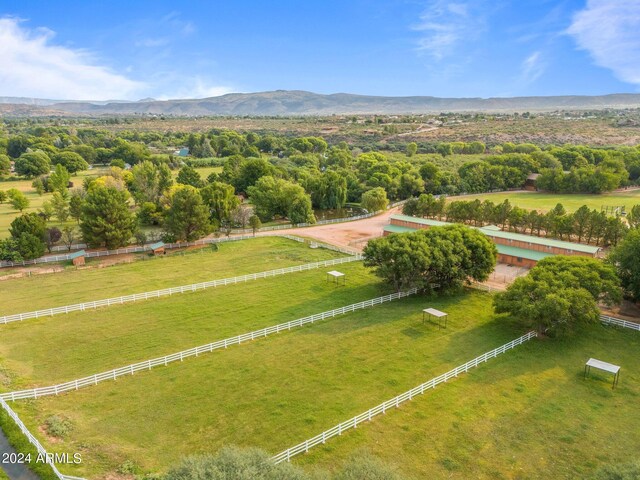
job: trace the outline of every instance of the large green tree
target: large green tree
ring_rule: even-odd
[[[128,201],[128,193],[115,188],[98,185],[91,186],[85,198],[80,219],[80,228],[85,242],[93,247],[105,246],[109,250],[127,245],[132,237],[135,227],[135,220],[129,208]]]
[[[375,212],[383,210],[388,206],[388,201],[385,189],[381,187],[377,187],[363,193],[361,201],[361,207],[369,212]]]
[[[17,174],[28,178],[32,178],[49,173],[51,166],[50,160],[47,154],[42,151],[36,151],[34,152],[27,152],[22,154],[15,162],[15,170]]]
[[[205,204],[209,209],[211,220],[219,224],[224,220],[229,220],[233,211],[240,205],[240,200],[235,194],[235,190],[233,186],[222,182],[213,182],[200,190],[202,198]]]
[[[272,219],[276,216],[287,217],[294,223],[315,223],[315,217],[311,208],[311,201],[309,196],[301,186],[286,180],[272,177],[273,176],[264,176],[257,181],[256,185],[249,187],[248,191],[251,201],[255,207],[255,211],[262,221],[268,221]]]
[[[66,152],[61,152],[53,156],[52,163],[55,165],[60,165],[64,166],[67,171],[72,174],[87,169],[89,165],[80,154],[76,153],[72,151],[64,151]]]
[[[28,213],[15,218],[12,222],[9,229],[11,236],[15,241],[15,247],[20,256],[24,259],[31,259],[41,257],[45,252],[46,245],[44,241],[46,225],[44,219],[39,215],[35,213]]]
[[[198,172],[192,167],[188,165],[181,168],[177,176],[176,181],[179,184],[192,186],[196,188],[199,188],[203,186],[203,182]]]
[[[376,274],[394,286],[398,291],[414,287],[429,290],[444,290],[461,285],[470,281],[484,281],[493,270],[497,256],[496,247],[486,236],[477,230],[461,225],[452,225],[407,233],[394,234],[369,241],[364,250],[364,264],[375,269]]]
[[[164,226],[167,232],[173,237],[179,240],[191,241],[204,236],[211,232],[211,226],[209,218],[209,211],[197,189],[191,186],[184,186],[175,190],[171,196],[169,206],[166,214]]]
[[[598,303],[613,305],[621,300],[620,282],[613,267],[591,257],[575,256],[555,256],[543,259],[532,269],[527,276],[518,278],[506,291],[498,294],[494,298],[494,305],[497,313],[507,313],[526,322],[530,326],[536,327],[539,331],[557,335],[563,335],[573,333],[589,323],[597,323],[599,318]]]
[[[608,258],[608,262],[615,268],[621,280],[623,287],[629,296],[636,301],[640,301],[640,229],[636,228],[629,231],[625,238],[612,250]]]

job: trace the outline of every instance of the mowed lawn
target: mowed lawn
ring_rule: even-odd
[[[585,204],[591,209],[600,210],[602,206],[625,206],[628,213],[634,205],[640,204],[640,189],[614,192],[596,195],[582,194],[557,194],[533,192],[514,192],[492,193],[473,195],[468,195],[461,197],[450,197],[448,201],[481,199],[482,201],[489,200],[495,203],[501,203],[507,198],[511,204],[524,208],[545,211],[551,210],[560,202],[568,212],[573,212]]]
[[[219,251],[214,251],[209,247],[182,253],[168,251],[167,255],[108,267],[77,270],[69,269],[59,273],[39,275],[7,280],[0,283],[0,315],[5,315],[102,299],[241,275],[347,256],[325,249],[310,249],[309,245],[278,237],[261,238],[219,244]]]
[[[293,445],[476,356],[524,333],[524,327],[509,319],[496,319],[492,312],[490,295],[472,291],[449,297],[431,298],[416,296],[324,321],[313,325],[160,368],[64,395],[13,404],[34,433],[49,415],[58,414],[69,418],[75,429],[64,442],[51,441],[40,434],[47,447],[54,451],[83,451],[83,465],[65,469],[65,473],[94,477],[111,472],[128,459],[147,471],[163,471],[182,456],[200,452],[214,452],[225,445],[257,446],[274,453]],[[436,324],[422,321],[420,311],[427,306],[434,306],[450,313],[448,329],[439,329]],[[395,416],[403,412],[389,412]]]
[[[301,272],[254,281],[93,310],[15,322],[0,326],[0,370],[3,366],[12,378],[11,383],[0,386],[4,391],[35,386],[44,386],[81,377],[179,351],[269,326],[388,294],[392,291],[358,261],[338,266],[347,276],[346,286],[338,286],[325,280],[326,273],[331,267]]]
[[[440,387],[387,414],[359,427],[295,460],[297,464],[330,467],[340,463],[355,451],[366,449],[386,462],[396,465],[408,478],[419,479],[590,479],[597,468],[603,465],[637,461],[640,450],[640,416],[637,409],[640,396],[640,371],[637,367],[640,356],[640,332],[596,325],[574,338],[565,341],[545,339],[531,341],[448,384]],[[611,375],[592,369],[592,378],[583,379],[583,365],[591,356],[622,366],[619,386],[611,390]]]

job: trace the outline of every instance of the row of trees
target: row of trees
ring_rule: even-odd
[[[640,225],[640,205],[633,207],[629,213],[626,221],[617,216],[608,216],[604,213],[584,206],[572,213],[568,213],[561,203],[551,210],[545,213],[513,206],[507,199],[497,205],[489,200],[481,201],[477,199],[468,201],[461,200],[447,203],[445,197],[438,197],[424,194],[419,197],[408,200],[403,207],[404,214],[478,226],[494,224],[515,232],[543,236],[582,243],[591,243],[604,246],[615,245],[624,237],[629,227]]]

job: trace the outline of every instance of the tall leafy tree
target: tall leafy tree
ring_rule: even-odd
[[[503,292],[496,295],[494,299],[494,305],[497,313],[507,313],[526,322],[540,331],[560,335],[570,334],[591,323],[597,323],[599,319],[598,302],[613,306],[621,300],[620,282],[614,269],[595,258],[578,256],[556,256],[543,259],[532,269],[526,277],[520,277]]]
[[[621,242],[616,247],[612,249],[607,261],[615,268],[621,280],[623,287],[628,295],[636,301],[640,301],[640,229],[636,228],[631,230]]]
[[[45,252],[45,245],[44,241],[46,228],[45,221],[42,217],[35,213],[30,213],[19,216],[11,222],[9,231],[13,240],[15,241],[15,247],[22,259],[26,260],[41,257]]]
[[[376,274],[394,286],[398,291],[413,287],[429,290],[444,290],[459,286],[468,281],[484,281],[494,268],[497,256],[496,246],[480,231],[459,224],[408,233],[394,234],[369,241],[364,250],[365,265],[374,268]]]
[[[385,189],[381,187],[377,187],[363,193],[361,201],[361,207],[369,212],[375,212],[383,210],[388,206],[388,201]]]
[[[70,173],[75,173],[79,171],[86,170],[89,166],[89,165],[80,154],[72,151],[64,151],[66,152],[61,152],[53,156],[52,161],[53,165],[60,165],[64,166],[66,170]]]
[[[164,226],[167,232],[179,240],[191,241],[204,236],[211,232],[211,226],[209,218],[209,211],[197,189],[191,186],[185,186],[175,190],[170,198],[170,203],[166,213]]]
[[[15,170],[17,174],[28,178],[32,178],[49,173],[51,166],[50,160],[47,154],[42,151],[31,152],[23,153],[15,162]]]
[[[209,208],[211,220],[219,224],[224,220],[229,220],[233,211],[239,206],[240,201],[236,195],[233,186],[222,182],[214,182],[199,190],[205,204]]]
[[[188,165],[181,168],[176,179],[177,183],[184,185],[189,185],[196,188],[199,188],[203,186],[203,182],[198,172],[192,167]]]
[[[129,208],[127,192],[110,187],[99,185],[92,185],[85,198],[80,219],[80,228],[85,242],[94,247],[104,246],[109,249],[121,247],[128,244],[133,235],[135,228],[135,220]]]

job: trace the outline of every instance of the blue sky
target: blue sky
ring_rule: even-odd
[[[377,95],[429,95],[443,97],[470,97],[593,94],[640,91],[640,0],[508,0],[291,1],[133,1],[5,0],[0,5],[0,96],[24,96],[67,99],[199,98],[227,93],[295,89],[326,93],[344,92]]]

